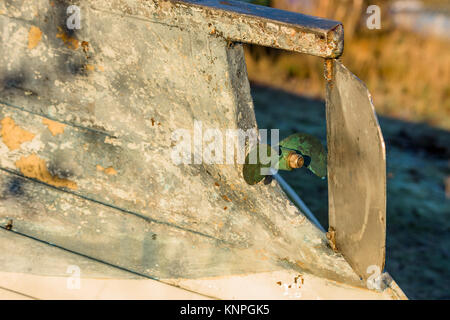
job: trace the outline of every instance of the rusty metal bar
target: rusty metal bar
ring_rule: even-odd
[[[127,15],[144,17],[178,27],[185,27],[191,30],[197,29],[230,41],[254,44],[292,51],[327,58],[338,58],[343,52],[343,27],[340,22],[292,12],[256,5],[236,1],[202,0],[184,0],[180,1],[168,0],[137,1],[133,6],[129,6],[122,1],[114,0],[106,4],[102,2],[98,4],[93,2],[92,6],[97,9],[105,9],[119,12]]]

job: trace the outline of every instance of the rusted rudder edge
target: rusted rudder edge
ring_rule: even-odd
[[[343,27],[340,22],[263,6],[255,5],[242,2],[225,0],[135,0],[130,3],[122,0],[102,1],[88,0],[94,9],[105,10],[127,15],[144,18],[156,22],[189,29],[194,32],[203,31],[211,35],[222,37],[229,41],[241,42],[265,46],[327,58],[337,58],[343,53]]]

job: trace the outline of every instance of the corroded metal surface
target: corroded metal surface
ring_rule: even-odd
[[[159,23],[165,23],[191,29],[197,29],[201,32],[207,32],[211,35],[230,41],[243,42],[283,49],[328,58],[336,58],[342,54],[344,37],[342,24],[336,21],[245,3],[236,1],[204,0],[187,0],[179,1],[171,0],[133,1],[132,5],[120,0],[115,0],[108,2],[92,2],[92,7],[101,10],[111,10],[122,15],[127,15],[155,20]]]
[[[378,267],[380,272],[384,270],[385,254],[386,222],[386,161],[384,140],[378,122],[370,94],[364,84],[338,61],[327,61],[327,74],[329,80],[327,84],[327,126],[328,156],[329,220],[330,230],[328,235],[334,249],[342,253],[359,275],[366,280],[371,274],[372,266]]]

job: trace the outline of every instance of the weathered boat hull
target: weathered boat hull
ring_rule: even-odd
[[[116,279],[136,278],[153,288],[163,288],[161,295],[141,295],[142,298],[208,297],[213,298],[286,298],[284,285],[301,274],[312,283],[292,298],[310,297],[341,298],[342,289],[351,297],[396,298],[400,296],[391,286],[380,292],[370,291],[342,256],[329,248],[326,237],[290,202],[278,184],[249,186],[242,177],[242,164],[176,164],[169,158],[174,146],[173,132],[181,128],[194,135],[194,121],[201,121],[204,128],[229,129],[251,129],[257,126],[246,72],[242,45],[230,43],[220,32],[227,24],[219,17],[216,25],[204,21],[209,11],[187,3],[168,1],[81,1],[82,28],[76,31],[65,28],[67,3],[41,0],[2,5],[0,23],[2,47],[0,57],[0,119],[2,127],[0,146],[0,206],[1,244],[8,253],[0,257],[1,287],[38,298],[76,297],[109,298],[136,280],[122,280],[113,291],[84,296],[86,290],[78,294],[56,284],[67,280],[67,266],[80,266],[83,283],[93,288],[103,285],[99,278]],[[312,40],[297,51],[333,56],[339,51],[339,44],[334,45],[337,25],[323,25],[319,20],[318,27],[299,31],[293,36]],[[273,37],[283,35],[283,47],[289,46],[286,36],[291,27],[280,22]],[[53,290],[47,296],[26,287],[31,283]],[[237,281],[248,284],[248,290],[238,290]],[[323,293],[334,282],[333,290]],[[19,272],[22,283],[16,281]]]

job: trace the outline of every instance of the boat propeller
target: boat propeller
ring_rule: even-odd
[[[324,179],[327,173],[327,154],[319,139],[314,136],[304,133],[296,133],[282,140],[277,147],[272,147],[266,144],[258,144],[247,154],[243,170],[243,175],[246,182],[251,185],[257,184],[264,179],[266,184],[271,182],[272,176],[270,173],[270,168],[288,171],[303,167],[308,169],[317,176]],[[273,157],[278,160],[274,163],[270,160],[274,154],[278,154],[278,157]]]

